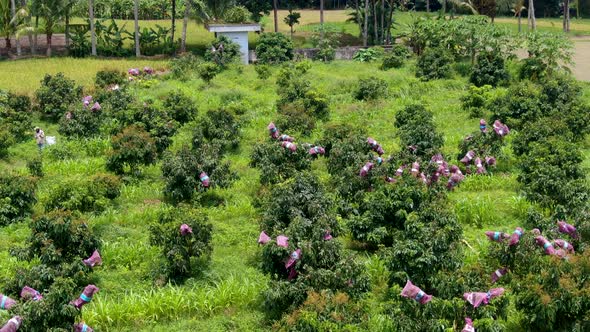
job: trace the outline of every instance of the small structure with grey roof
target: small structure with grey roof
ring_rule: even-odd
[[[206,26],[207,31],[214,32],[216,36],[219,34],[227,37],[231,40],[236,43],[240,46],[241,58],[244,65],[249,63],[248,32],[257,32],[261,30],[260,24],[210,24]]]

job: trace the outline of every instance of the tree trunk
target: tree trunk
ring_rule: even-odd
[[[518,13],[518,31],[520,34],[522,30],[521,23],[521,14],[522,10],[521,9]]]
[[[66,8],[65,19],[65,41],[66,51],[67,53],[70,43],[70,28],[69,26],[70,12],[69,8]]]
[[[529,0],[528,13],[528,26],[530,30],[536,30],[536,21],[534,9],[534,0]]]
[[[570,25],[569,18],[570,20],[569,9],[569,0],[564,0],[563,22],[563,31],[565,32],[569,32],[570,30]]]
[[[430,10],[430,1],[428,0],[426,0],[426,10],[429,14]]]
[[[38,36],[39,18],[39,17],[37,14],[35,17],[35,26],[33,42],[31,51],[33,55],[35,55],[37,54]]]
[[[95,21],[94,16],[94,0],[89,0],[89,17],[90,23],[91,43],[91,55],[93,56],[97,56],[96,41]]]
[[[46,53],[47,57],[51,57],[52,55],[52,32],[46,32],[47,49]]]
[[[190,12],[190,6],[186,1],[185,3],[185,7],[183,25],[181,41],[181,51],[182,53],[186,52],[186,39],[187,33],[188,23]]]
[[[172,47],[175,47],[174,46],[175,38],[174,40],[175,34],[175,22],[176,4],[176,0],[172,0],[172,19],[171,17],[172,23],[172,28],[171,35]],[[176,53],[176,49],[174,48],[173,53],[174,54]]]
[[[368,14],[369,4],[369,0],[365,0],[364,14],[364,18],[363,41],[363,46],[366,47],[368,46]]]
[[[379,41],[378,34],[378,28],[377,5],[377,0],[373,0],[373,15],[374,23],[373,21],[374,29],[374,39],[373,44],[378,45]]]
[[[17,52],[17,56],[20,56],[21,54],[21,50],[20,39],[15,33],[15,41]],[[16,5],[15,0],[11,0],[11,12],[13,19],[16,15]]]
[[[29,47],[31,48],[32,51],[33,40],[32,42],[32,36],[31,32],[27,32],[28,39],[29,43]],[[30,26],[31,20],[31,14],[29,9],[28,13],[29,12],[26,19],[27,25]],[[26,7],[27,3],[27,1],[25,0],[21,0],[21,7]]]
[[[134,0],[134,19],[135,39],[135,49],[136,57],[140,57],[141,55],[139,37],[139,21],[138,23],[139,17],[139,0]]]
[[[383,44],[385,41],[385,0],[382,0],[381,3],[381,20],[380,25],[381,23],[381,30],[380,28],[381,33],[379,37],[379,39]]]
[[[275,33],[278,32],[278,5],[277,0],[273,0],[274,14],[274,31]]]
[[[5,43],[7,51],[7,54],[10,54],[12,44],[11,46],[11,39],[9,35],[5,37]]]
[[[322,41],[324,38],[324,0],[320,0],[320,27],[321,31],[320,32]]]

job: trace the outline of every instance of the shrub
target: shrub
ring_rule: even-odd
[[[106,90],[98,91],[96,95],[96,99],[109,116],[113,117],[117,117],[119,113],[126,111],[134,100],[134,98],[129,92],[127,88],[124,86],[119,89],[115,90]]]
[[[91,138],[99,135],[101,126],[104,120],[104,113],[100,110],[95,111],[86,108],[69,111],[59,121],[59,133],[68,138]]]
[[[190,53],[185,53],[180,56],[171,60],[170,65],[170,69],[173,77],[182,81],[188,80],[197,69],[200,62],[198,58],[194,54]]]
[[[44,203],[45,210],[48,211],[56,209],[85,212],[99,212],[105,209],[108,205],[110,200],[114,199],[120,195],[120,181],[117,177],[106,174],[98,174],[88,179],[72,179],[63,181],[53,186],[51,189],[50,195]]]
[[[361,62],[370,62],[375,61],[384,55],[384,51],[382,48],[376,47],[370,47],[372,48],[361,49],[354,54],[353,59],[354,61]]]
[[[4,172],[0,177],[0,227],[20,220],[28,216],[32,213],[33,206],[36,204],[37,200],[35,193],[36,187],[36,181],[30,177],[11,174],[8,172]]]
[[[419,57],[416,66],[416,77],[420,78],[423,81],[427,81],[437,79],[449,78],[451,75],[451,66],[453,62],[453,57],[447,50],[435,48],[427,48],[425,52]]]
[[[43,169],[42,166],[42,160],[41,156],[37,156],[27,161],[27,168],[31,176],[38,177],[43,177],[44,175]]]
[[[174,91],[169,94],[165,98],[163,103],[165,108],[170,116],[171,117],[180,124],[182,125],[194,119],[194,118],[197,113],[197,108],[190,96],[178,91]]]
[[[261,173],[259,181],[263,184],[272,184],[281,182],[298,175],[298,171],[309,170],[311,166],[311,161],[308,154],[308,151],[299,145],[295,153],[282,147],[280,143],[270,141],[255,145],[250,157],[250,166],[259,169]]]
[[[461,106],[463,110],[468,111],[471,118],[481,117],[484,113],[486,109],[492,98],[492,87],[489,85],[485,85],[478,87],[474,85],[470,85],[466,94],[461,97]]]
[[[387,95],[388,85],[385,80],[374,77],[370,77],[368,78],[363,78],[359,79],[358,85],[355,94],[355,98],[359,100],[373,100],[385,97]]]
[[[205,60],[212,62],[223,68],[235,61],[241,56],[240,50],[240,46],[224,35],[220,35],[213,41],[207,45],[205,55]]]
[[[395,125],[398,129],[398,133],[403,151],[407,151],[406,147],[415,147],[413,154],[423,160],[429,160],[431,156],[437,153],[443,144],[443,138],[441,134],[436,131],[436,127],[434,123],[432,113],[426,109],[423,105],[417,104],[407,106],[398,112],[395,117]],[[411,162],[411,158],[405,161]]]
[[[8,150],[11,146],[15,144],[14,137],[9,131],[8,128],[0,126],[0,158],[5,158],[8,154]]]
[[[400,56],[393,54],[388,54],[384,56],[382,64],[380,68],[380,69],[385,71],[394,68],[400,68],[403,66],[404,62],[404,58]]]
[[[318,48],[318,52],[314,55],[314,60],[326,62],[330,62],[334,60],[336,56],[336,51],[335,47],[338,45],[337,41],[329,38],[325,38],[323,39],[319,39],[315,47]]]
[[[316,122],[314,118],[309,115],[305,112],[305,108],[299,102],[294,104],[288,104],[282,107],[279,111],[280,115],[275,124],[284,131],[289,132],[298,132],[305,136],[309,136],[316,127]]]
[[[541,118],[536,121],[527,122],[519,132],[512,142],[512,148],[516,156],[520,157],[529,153],[533,147],[533,143],[538,143],[545,144],[549,139],[562,137],[561,138],[566,141],[574,141],[574,138],[567,124],[561,119],[549,117]]]
[[[306,70],[301,63],[294,68],[283,68],[277,79],[277,92],[280,98],[277,101],[277,108],[281,109],[286,108],[293,108],[302,110],[311,117],[324,120],[329,117],[329,107],[327,98],[324,94],[310,86],[309,80],[301,75]]]
[[[112,150],[109,155],[106,165],[107,170],[111,171],[117,174],[125,174],[126,168],[134,174],[138,172],[138,167],[144,165],[146,166],[155,163],[157,155],[157,149],[154,141],[146,131],[137,126],[131,126],[126,128],[120,133],[111,139]]]
[[[541,96],[543,103],[547,104],[550,108],[557,110],[560,112],[567,112],[570,108],[583,103],[580,99],[582,92],[581,85],[572,77],[564,75],[557,75],[549,79],[541,81]]]
[[[96,73],[95,82],[95,86],[98,88],[105,88],[109,86],[117,84],[118,85],[123,85],[127,82],[126,75],[122,72],[118,70],[112,69],[104,69],[106,70],[101,70]]]
[[[208,84],[213,80],[213,79],[219,72],[220,67],[216,64],[211,62],[203,62],[197,66],[197,71],[199,75],[200,78]]]
[[[212,249],[212,225],[209,223],[206,215],[195,210],[191,210],[185,207],[180,208],[164,206],[160,211],[157,222],[150,225],[150,244],[160,247],[166,263],[165,264],[164,273],[168,279],[177,282],[181,282],[190,277],[195,275],[200,265],[209,260]],[[190,233],[182,234],[180,227],[184,224],[188,225],[192,229]]]
[[[27,96],[14,95],[0,90],[0,128],[3,127],[12,134],[12,141],[18,142],[30,139],[31,135],[32,122],[30,108],[31,110],[31,105],[30,98]]]
[[[246,23],[250,22],[250,18],[252,14],[246,7],[242,6],[231,6],[224,14],[224,21],[227,23]]]
[[[65,114],[69,107],[69,106],[79,102],[82,92],[82,87],[76,85],[75,81],[69,79],[64,76],[63,73],[59,73],[53,76],[48,74],[47,73],[41,82],[41,87],[34,93],[38,104],[38,110],[52,120],[56,121]]]
[[[494,107],[494,117],[500,120],[511,128],[517,129],[521,128],[524,123],[534,120],[543,114],[546,106],[542,103],[541,94],[537,86],[530,82],[524,81],[510,86],[506,94],[498,100],[494,102],[496,107]]]
[[[271,77],[272,73],[271,71],[271,67],[269,65],[259,64],[260,65],[255,65],[254,68],[257,74],[258,78],[262,80],[266,80]]]
[[[486,85],[495,86],[502,84],[509,80],[509,75],[505,65],[504,59],[500,56],[496,54],[485,52],[487,53],[480,53],[477,57],[477,61],[472,68],[470,79],[471,83],[479,87]]]
[[[264,64],[276,64],[292,60],[294,55],[293,50],[294,46],[291,40],[281,33],[264,33],[259,38],[256,49],[256,54],[258,62]]]
[[[199,150],[205,148],[205,145],[210,145],[206,148],[217,152],[214,154],[221,156],[230,150],[237,148],[241,137],[239,119],[234,116],[229,112],[225,110],[209,110],[205,116],[200,117],[196,123],[193,131],[192,146],[193,150]]]
[[[17,95],[10,93],[8,93],[8,106],[16,112],[19,113],[30,113],[31,109],[31,98],[27,95]]]

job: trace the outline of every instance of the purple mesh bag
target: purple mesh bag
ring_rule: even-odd
[[[288,135],[284,134],[278,137],[279,141],[286,142],[294,142],[295,139],[292,137]]]
[[[476,169],[476,174],[482,174],[486,173],[486,170],[482,163],[482,160],[478,157],[477,157],[474,162],[477,170]]]
[[[140,74],[140,70],[137,68],[133,68],[128,70],[128,74],[132,76],[139,76]]]
[[[263,231],[259,234],[258,244],[263,244],[263,245],[271,241],[272,239]]]
[[[559,232],[567,234],[571,236],[572,238],[577,239],[578,236],[576,228],[572,225],[567,223],[564,221],[558,221],[557,223]]]
[[[487,133],[488,129],[487,131],[487,123],[484,119],[480,119],[480,131],[484,133]]]
[[[291,280],[297,277],[298,273],[294,267],[293,268],[288,270],[289,274],[288,275],[287,280]]]
[[[412,284],[410,280],[408,280],[401,293],[401,296],[408,298],[414,299],[415,300],[421,304],[425,304],[431,301],[433,295],[429,295],[425,293],[419,288],[416,286]]]
[[[91,96],[85,96],[82,100],[84,107],[88,107],[93,99],[93,97]]]
[[[443,157],[440,153],[433,156],[432,155],[431,162],[435,163],[439,165],[442,165],[444,161],[444,159]]]
[[[208,188],[210,185],[210,181],[209,177],[206,172],[201,172],[199,176],[199,178],[203,186],[203,187]]]
[[[493,124],[493,128],[496,134],[501,137],[508,135],[510,131],[508,127],[504,124],[499,121],[500,120],[495,120],[495,121]]]
[[[537,236],[541,235],[541,233],[539,229],[535,228],[531,230],[531,234],[532,233]]]
[[[554,241],[555,246],[556,246],[565,250],[566,252],[574,254],[573,253],[575,252],[572,244],[562,239],[558,239]]]
[[[475,156],[475,152],[472,150],[471,150],[466,153],[466,155],[459,161],[465,165],[468,165],[472,161]]]
[[[79,298],[78,298],[70,303],[71,304],[78,309],[80,309],[86,304],[90,302],[91,302],[93,295],[99,291],[99,288],[94,285],[89,285],[84,288],[84,289]]]
[[[24,299],[29,300],[38,301],[42,299],[43,297],[38,291],[28,286],[25,286],[21,291],[20,297]]]
[[[314,146],[316,147],[312,147],[309,151],[309,154],[313,156],[322,155],[326,154],[325,153],[325,149],[324,148],[319,146]]]
[[[152,68],[148,66],[147,66],[143,68],[144,73],[147,74],[152,75],[154,72],[153,68]]]
[[[12,308],[16,303],[16,301],[6,295],[0,294],[0,309],[4,310],[8,310]]]
[[[465,319],[465,325],[461,332],[475,332],[475,327],[474,329],[473,324],[471,318],[467,317]]]
[[[362,177],[366,177],[371,169],[373,168],[373,163],[369,162],[367,162],[361,169],[359,173],[360,176]]]
[[[403,173],[405,166],[401,165],[403,166],[401,166],[396,170],[395,175],[397,176],[401,176]]]
[[[16,332],[20,327],[22,322],[22,318],[19,316],[15,316],[10,319],[7,322],[1,329],[0,327],[0,332]]]
[[[102,260],[98,250],[95,250],[89,258],[83,260],[83,263],[87,266],[92,268],[97,265],[101,265],[102,264]]]
[[[495,271],[491,274],[491,279],[492,283],[496,283],[500,278],[507,274],[508,270],[506,268],[502,268]]]
[[[297,148],[296,144],[291,142],[285,141],[281,143],[282,147],[291,151],[291,152],[295,152]]]
[[[182,224],[179,229],[182,236],[185,236],[189,234],[193,234],[192,229],[189,225],[185,224]]]
[[[458,173],[454,173],[450,176],[448,181],[447,183],[447,187],[448,189],[452,189],[464,179],[464,177],[460,172]]]
[[[279,235],[276,240],[278,246],[280,246],[286,248],[288,247],[288,237],[287,237],[283,235]]]
[[[540,235],[535,238],[535,242],[540,246],[544,248],[545,253],[548,255],[553,255],[555,254],[555,250],[552,244],[547,239]]]
[[[323,238],[326,241],[332,240],[333,238],[330,231],[328,230],[327,230],[324,235]]]
[[[293,251],[290,256],[285,265],[286,269],[290,269],[290,268],[294,267],[295,263],[300,259],[301,255],[301,249],[296,249],[298,250]]]
[[[391,177],[386,177],[385,180],[386,182],[391,183],[395,183],[396,181],[396,179]]]
[[[487,293],[483,292],[476,292],[464,293],[463,298],[468,302],[473,305],[474,308],[476,308],[483,304],[485,305],[488,304],[491,299],[501,296],[504,292],[504,288],[495,288],[488,291]]]
[[[417,162],[413,162],[411,168],[410,172],[413,176],[417,177],[419,175],[420,169],[420,164]]]
[[[496,231],[486,231],[485,233],[488,238],[492,241],[497,242],[501,242],[510,237],[508,234]]]
[[[278,130],[273,122],[271,122],[268,126],[269,133],[272,139],[278,139],[279,135],[280,135],[279,130]]]
[[[555,256],[556,256],[563,259],[567,259],[567,252],[565,250],[561,249],[557,249],[556,251],[555,249]]]
[[[517,227],[510,237],[509,246],[513,246],[517,244],[519,241],[524,232],[524,231],[521,227]]]
[[[485,158],[485,162],[488,166],[492,167],[496,165],[496,161],[495,157],[491,156],[486,156]]]
[[[74,331],[77,332],[94,332],[94,330],[84,323],[77,323],[79,324],[74,324]]]
[[[95,102],[91,108],[90,110],[94,112],[102,110],[101,109],[101,107],[99,103],[97,102]]]
[[[425,184],[429,184],[429,181],[425,174],[421,172],[419,175],[419,177],[422,181]]]

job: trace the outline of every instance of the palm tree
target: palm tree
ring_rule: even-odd
[[[171,37],[172,45],[174,45],[175,29],[175,23],[176,5],[176,0],[172,0],[172,7],[171,22],[172,26],[171,31]],[[174,50],[173,53],[176,53],[176,50]]]
[[[13,27],[11,23],[12,18],[11,13],[11,9],[9,0],[0,0],[0,30],[5,38],[5,45],[8,53],[10,51],[12,46],[10,37],[13,32]]]
[[[94,10],[94,0],[89,0],[89,19],[90,23],[91,43],[91,55],[93,56],[97,56],[96,41],[96,31],[95,27]]]
[[[12,15],[11,21],[11,25],[15,26],[13,21],[16,17],[16,5],[15,0],[11,0],[11,17]],[[20,38],[19,38],[15,36],[15,40],[17,52],[17,56],[19,56],[21,55],[21,51]]]
[[[278,5],[277,0],[273,0],[274,14],[274,32],[278,32]]]
[[[31,47],[31,54],[33,51],[33,42],[32,33],[33,32],[29,31],[27,33],[29,44],[30,49]],[[31,12],[29,11],[27,11],[26,23],[29,28],[31,27]],[[27,0],[21,0],[21,8],[26,8],[27,6]]]
[[[139,16],[139,0],[135,0],[134,3],[134,18],[135,38],[135,49],[136,57],[140,57],[141,56],[139,40],[139,22],[138,24]]]
[[[181,39],[181,53],[187,52],[186,51],[186,39],[188,26],[188,22],[190,14],[190,10],[191,6],[189,2],[187,0],[185,3],[185,7],[183,23]]]
[[[44,34],[46,34],[47,46],[47,56],[51,57],[52,53],[52,37],[55,29],[61,22],[64,18],[66,9],[66,5],[64,0],[38,0],[39,6],[39,16],[43,18],[45,22]]]
[[[524,5],[524,0],[517,0],[515,4],[514,2],[514,8],[511,10],[514,12],[518,19],[518,32],[520,33],[522,29],[521,24],[521,15],[523,10],[526,10],[526,7]]]
[[[563,13],[563,31],[565,32],[569,32],[570,30],[570,7],[569,0],[564,0],[563,3],[563,8],[564,6]]]
[[[320,27],[321,39],[325,38],[324,37],[324,0],[320,0]]]

